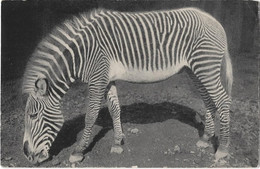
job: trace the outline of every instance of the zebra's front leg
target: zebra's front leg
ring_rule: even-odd
[[[78,162],[82,161],[84,157],[83,154],[83,153],[85,150],[89,145],[90,138],[92,130],[92,128],[98,116],[99,111],[101,107],[101,102],[104,96],[105,90],[106,87],[102,88],[97,84],[98,85],[89,85],[89,104],[86,108],[85,125],[85,129],[84,127],[83,133],[80,139],[70,156],[69,161],[72,163]]]
[[[89,142],[92,130],[92,128],[95,122],[98,115],[98,113],[100,106],[98,105],[94,105],[94,107],[89,106],[89,110],[86,115],[85,118],[85,127],[82,135],[81,138],[74,149],[70,156],[69,161],[72,163],[78,162],[82,161],[84,157],[83,154],[84,150],[89,146]]]
[[[210,110],[207,110],[206,114],[205,115],[205,124],[204,133],[202,137],[200,139],[196,144],[197,147],[201,148],[205,148],[209,147],[209,142],[210,138],[214,136],[215,130],[214,120],[213,116],[214,118],[213,112],[212,114]]]
[[[116,153],[120,154],[123,152],[123,148],[121,146],[123,142],[124,135],[122,131],[121,121],[120,116],[121,111],[116,88],[115,83],[116,82],[111,82],[108,87],[108,91],[106,96],[107,100],[108,108],[113,121],[114,135],[114,144],[111,148],[111,153]]]

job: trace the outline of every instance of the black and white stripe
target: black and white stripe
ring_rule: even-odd
[[[41,143],[47,133],[43,133],[46,127],[50,128],[54,132],[47,134],[55,136],[57,130],[55,125],[55,113],[51,113],[59,110],[59,106],[58,102],[67,91],[71,83],[78,79],[89,84],[89,95],[90,99],[88,111],[86,115],[86,122],[84,132],[79,145],[75,151],[82,151],[88,145],[91,129],[96,119],[103,98],[108,88],[107,97],[109,108],[113,118],[116,140],[122,139],[122,132],[120,118],[120,108],[116,90],[113,82],[116,80],[124,80],[132,82],[153,82],[162,80],[167,78],[178,72],[181,68],[186,67],[190,69],[189,73],[194,81],[199,90],[207,108],[205,133],[211,136],[214,134],[214,118],[216,110],[220,113],[221,131],[221,144],[226,145],[229,141],[229,112],[231,87],[227,89],[223,87],[220,77],[221,67],[223,60],[227,62],[227,80],[230,86],[232,85],[232,69],[230,60],[227,49],[227,42],[225,32],[221,25],[212,17],[206,13],[194,8],[185,8],[177,10],[142,12],[123,12],[104,10],[94,10],[93,12],[78,15],[58,26],[39,44],[27,66],[24,77],[23,89],[25,93],[33,92],[36,79],[43,78],[47,78],[49,85],[49,107],[45,101],[39,104],[35,100],[34,106],[40,105],[44,108],[45,112],[41,119],[37,123],[31,124],[33,138],[35,146]],[[52,142],[55,137],[50,137]]]

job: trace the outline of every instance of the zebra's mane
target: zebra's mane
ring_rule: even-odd
[[[40,78],[47,78],[45,73],[42,72],[44,71],[38,71],[37,69],[39,66],[41,60],[44,60],[44,55],[39,54],[39,51],[44,51],[42,52],[48,53],[48,51],[44,45],[42,45],[46,42],[55,44],[54,41],[55,41],[51,36],[51,35],[55,35],[56,37],[60,38],[59,29],[67,31],[67,26],[69,26],[75,30],[80,28],[80,26],[79,21],[80,23],[84,23],[87,21],[85,20],[90,20],[90,18],[91,14],[101,12],[99,11],[103,11],[106,9],[102,9],[98,8],[100,9],[94,9],[90,11],[81,13],[77,15],[72,16],[64,21],[60,24],[56,26],[40,41],[29,59],[27,64],[25,70],[23,77],[22,89],[22,93],[29,93],[33,91],[35,87],[35,82]],[[50,68],[47,68],[44,70],[49,71]],[[50,63],[51,65],[55,63]],[[65,52],[63,51],[62,51],[60,52]],[[59,55],[57,54],[56,54],[54,55]]]

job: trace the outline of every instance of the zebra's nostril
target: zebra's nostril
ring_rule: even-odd
[[[25,141],[23,149],[24,153],[26,156],[27,158],[29,155],[29,145],[28,141]]]
[[[28,159],[31,163],[33,161],[33,157],[30,155],[29,154]]]

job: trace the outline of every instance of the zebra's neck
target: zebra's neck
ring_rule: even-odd
[[[35,81],[40,78],[46,78],[50,85],[50,91],[57,99],[61,99],[64,94],[65,94],[69,88],[71,83],[78,79],[82,80],[84,82],[88,82],[88,75],[90,70],[88,70],[90,57],[94,57],[97,53],[97,49],[95,39],[95,33],[92,28],[96,25],[89,26],[90,20],[86,16],[82,15],[79,17],[75,17],[71,20],[66,21],[62,25],[58,26],[47,36],[40,42],[27,65],[26,70],[24,75],[23,88],[23,93],[29,93],[34,90],[35,86]]]

